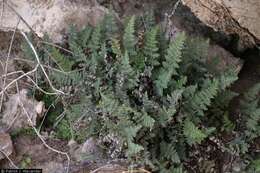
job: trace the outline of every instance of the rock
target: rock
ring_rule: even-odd
[[[0,160],[4,159],[7,157],[5,156],[10,156],[12,154],[13,150],[13,145],[9,134],[2,132],[0,132]]]
[[[227,51],[223,48],[217,45],[210,45],[208,51],[208,61],[212,61],[214,57],[215,58],[219,58],[220,60],[217,68],[221,71],[222,70],[233,67],[235,68],[235,72],[238,74],[242,68],[243,64],[243,62],[242,60],[238,58],[233,56],[230,52]]]
[[[242,0],[182,0],[183,4],[189,7],[194,14],[203,22],[217,31],[222,31],[228,34],[237,34],[240,39],[238,47],[239,51],[240,50],[253,47],[260,42],[260,19],[259,21],[260,13],[260,0],[246,0],[248,1]]]
[[[86,140],[82,147],[81,151],[83,152],[81,153],[86,153],[93,154],[98,152],[99,150],[98,146],[97,145],[97,141],[93,138],[88,138],[90,139]]]
[[[103,165],[103,166],[96,169],[91,172],[100,173],[119,173],[128,172],[126,167],[121,166],[116,164],[110,164],[106,165]],[[144,172],[146,171],[141,171],[133,170],[133,172]],[[147,170],[146,172],[148,172]]]
[[[102,160],[102,153],[101,148],[97,145],[97,141],[93,138],[88,138],[83,145],[80,145],[78,144],[74,141],[70,141],[68,145],[69,145],[70,149],[70,153],[74,160],[75,160],[78,162],[85,162],[87,158],[88,160],[92,158],[93,160],[91,161],[98,160]]]
[[[37,117],[41,115],[38,113],[43,113],[44,106],[43,102],[39,102],[33,99],[27,97],[28,92],[26,89],[22,89],[19,94],[18,92],[17,94],[11,96],[8,101],[4,104],[4,107],[3,116],[1,120],[4,124],[8,126],[8,129],[18,129],[22,128],[31,127],[31,125],[35,126],[36,124]],[[28,116],[29,116],[33,124],[31,124],[28,120]]]
[[[242,68],[243,64],[243,60],[242,60],[239,58],[234,56],[229,52],[223,48],[216,44],[212,43],[211,43],[208,48],[207,62],[209,62],[209,63],[215,60],[215,58],[218,58],[219,59],[218,70],[221,71],[222,71],[229,68],[234,67],[237,74],[239,73]],[[172,20],[170,24],[166,30],[167,35],[169,35],[171,39],[174,39],[176,35],[176,33],[180,32],[184,32],[183,31],[189,35],[193,38],[196,37],[201,37],[193,33],[187,28],[178,23],[180,21],[176,21]]]
[[[29,0],[10,0],[5,2],[9,4],[4,6],[5,8],[3,13],[2,20],[0,24],[0,29],[5,31],[12,30],[17,25],[19,18],[17,15],[17,12],[35,32],[41,37],[46,33],[47,33],[53,41],[57,42],[61,42],[64,34],[67,30],[69,25],[75,25],[81,28],[87,24],[94,25],[98,23],[105,13],[105,9],[97,4],[95,0]],[[28,32],[30,31],[29,27],[23,22],[20,22],[18,29]],[[1,1],[0,4],[1,8],[4,1]]]
[[[43,170],[43,173],[62,173],[66,172],[66,169],[65,169],[63,164],[61,163],[56,162],[53,161],[47,162],[42,165],[37,166]]]

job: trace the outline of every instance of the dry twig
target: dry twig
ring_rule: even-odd
[[[15,35],[17,28],[20,22],[20,19],[17,23],[12,35],[11,41],[9,46],[8,51],[7,57],[4,68],[4,74],[7,74],[8,70],[8,67],[10,56],[12,49]],[[0,104],[0,111],[2,110],[2,106],[4,97],[4,95],[5,89],[3,93],[1,93]],[[5,87],[6,83],[6,77],[4,77],[3,84],[3,88]]]
[[[7,145],[5,146],[0,149],[0,153],[2,153],[7,159],[12,166],[13,168],[18,169],[19,169],[18,165],[17,167],[15,163],[14,165],[14,163],[10,158],[4,151],[5,148],[9,146]]]

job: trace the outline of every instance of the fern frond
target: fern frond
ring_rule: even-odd
[[[72,86],[74,87],[79,85],[83,83],[82,82],[83,76],[81,72],[77,71],[73,71],[69,73],[63,73],[55,71],[53,71],[51,76],[52,80],[56,83],[57,86],[61,88],[62,87],[72,87]]]
[[[166,58],[165,56],[165,61],[163,63],[163,67],[166,69],[171,70],[173,75],[176,75],[177,73],[177,71],[176,71],[179,67],[179,63],[181,62],[182,50],[183,50],[186,37],[184,33],[179,33],[176,37],[174,41],[170,43],[170,45],[167,51]]]
[[[175,144],[170,144],[163,141],[160,145],[160,152],[162,153],[160,153],[162,157],[168,159],[166,160],[170,160],[174,163],[178,163],[177,164],[181,162],[178,154],[174,145]]]
[[[51,59],[52,57],[55,62],[61,69],[62,70],[66,72],[70,71],[72,70],[72,66],[74,63],[74,62],[64,55],[60,53],[58,49],[54,47],[53,46],[50,53],[51,55]]]
[[[89,26],[85,26],[85,28],[79,32],[79,40],[80,44],[84,50],[84,47],[85,49],[88,44],[91,37],[91,35],[93,31],[93,27]]]
[[[126,26],[125,29],[123,37],[123,44],[125,51],[127,51],[132,57],[132,55],[136,55],[135,47],[137,40],[136,42],[135,31],[135,16],[132,16]]]
[[[95,52],[101,47],[102,40],[100,39],[102,39],[102,35],[101,24],[98,24],[95,28],[92,34],[91,39],[89,43],[88,47],[91,48],[92,51]]]
[[[154,66],[159,65],[159,63],[158,59],[159,55],[158,50],[159,50],[158,45],[157,36],[158,32],[158,28],[156,27],[150,30],[151,31],[146,32],[145,39],[145,43],[143,51],[146,58],[146,62],[153,67]]]
[[[121,76],[121,78],[122,79],[118,78],[123,81],[120,82],[123,82],[122,85],[125,81],[126,83],[127,88],[131,88],[135,86],[136,86],[137,81],[137,77],[135,73],[135,72],[130,64],[129,60],[129,56],[128,52],[125,52],[124,56],[121,57],[121,60],[119,66],[119,76]]]
[[[217,95],[218,91],[219,87],[218,89],[219,83],[218,85],[218,80],[212,79],[214,80],[209,80],[204,83],[206,83],[204,87],[199,91],[194,94],[193,97],[189,98],[189,100],[185,107],[188,112],[192,114],[196,114],[202,116],[205,114],[203,112],[207,110],[209,105],[211,104],[211,100]]]
[[[119,56],[123,55],[122,54],[122,52],[119,40],[115,39],[112,39],[112,45],[111,45],[113,53],[114,53]]]
[[[158,114],[158,120],[159,124],[163,126],[163,127],[167,125],[167,123],[169,123],[172,119],[177,110],[176,110],[175,106],[173,106],[168,108],[164,107],[160,108]]]
[[[74,53],[73,56],[75,60],[80,61],[85,61],[86,59],[86,57],[84,53],[83,49],[79,43],[79,38],[77,30],[76,30],[75,26],[71,26],[69,30],[69,35],[68,42],[70,50]]]
[[[249,117],[247,119],[246,123],[247,137],[248,135],[251,139],[255,138],[259,136],[260,128],[260,108],[257,109],[250,113]]]
[[[183,133],[186,138],[187,143],[190,145],[191,145],[198,143],[199,144],[208,136],[205,134],[189,120],[185,120],[183,129]]]
[[[114,112],[117,111],[119,104],[117,100],[112,96],[110,95],[106,95],[102,93],[101,94],[101,100],[99,104],[99,106],[103,111],[105,113],[112,115],[114,115]]]
[[[179,63],[181,62],[181,58],[182,50],[184,46],[185,38],[185,34],[183,33],[181,33],[177,35],[175,40],[171,43],[167,51],[166,58],[165,56],[165,60],[162,64],[163,66],[160,70],[156,82],[155,80],[157,90],[159,95],[161,95],[163,94],[163,90],[167,88],[172,76],[173,75],[177,75],[177,70],[179,67]]]
[[[106,15],[105,15],[103,20],[102,23],[102,28],[101,32],[104,33],[105,33],[105,40],[109,39],[114,35],[117,33],[118,29],[117,24],[116,22],[114,13],[110,10],[109,11]]]
[[[137,154],[143,150],[145,149],[140,145],[136,144],[132,142],[128,142],[128,148],[126,153],[128,157],[130,157]]]
[[[230,70],[224,72],[220,75],[219,80],[220,81],[219,84],[221,89],[224,90],[228,87],[238,79],[237,73],[232,69],[228,69]]]
[[[148,128],[152,129],[155,123],[155,121],[152,117],[147,114],[148,113],[144,111],[141,113],[143,113],[141,117],[141,121],[142,119],[141,123],[142,123],[144,127],[148,127]]]

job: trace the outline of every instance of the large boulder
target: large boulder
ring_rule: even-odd
[[[260,42],[260,19],[259,21],[260,15],[260,0],[182,0],[183,4],[189,7],[194,14],[203,22],[207,25],[218,31],[222,31],[228,34],[237,34],[240,39],[238,47],[239,51],[240,50],[253,47]]]
[[[29,0],[10,0],[6,1],[0,1],[0,5],[2,8],[2,3],[5,2],[4,7],[2,19],[0,23],[0,30],[8,31],[9,30],[13,30],[16,26],[19,20],[19,17],[22,17],[23,21],[19,22],[18,29],[28,32],[32,29],[41,37],[47,32],[50,38],[56,42],[61,42],[64,34],[68,28],[69,25],[77,25],[80,29],[87,24],[94,25],[102,18],[105,13],[105,8],[98,5],[95,0]]]

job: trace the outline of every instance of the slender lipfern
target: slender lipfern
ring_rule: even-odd
[[[65,95],[61,95],[60,103],[66,111],[66,119],[70,122],[72,130],[81,141],[90,136],[95,136],[100,144],[106,146],[108,138],[112,140],[113,146],[107,146],[105,150],[110,157],[127,158],[133,162],[150,166],[153,171],[166,172],[185,172],[184,164],[190,156],[188,150],[203,143],[211,135],[214,130],[209,123],[204,121],[205,115],[212,112],[207,110],[214,104],[218,104],[219,95],[227,89],[237,78],[235,73],[226,71],[214,74],[206,63],[208,42],[198,41],[187,38],[184,33],[180,33],[171,41],[167,39],[159,26],[154,26],[154,21],[148,18],[143,21],[149,21],[147,25],[137,25],[135,16],[130,18],[124,28],[124,32],[120,33],[117,29],[113,15],[108,15],[102,22],[95,27],[86,27],[80,31],[72,27],[68,39],[68,48],[70,53],[64,53],[53,48],[51,52],[53,59],[52,67],[57,69],[48,71],[51,80],[58,89],[65,91],[70,90]],[[257,104],[256,91],[247,95],[245,99],[253,105],[244,104],[244,114],[251,118],[246,121],[245,127],[248,133],[258,133],[259,110],[255,109]],[[49,60],[49,56],[45,53],[41,58]],[[67,124],[62,128],[68,128]],[[137,28],[141,26],[147,28]],[[120,153],[115,155],[110,153]]]
[[[159,65],[159,61],[158,60],[159,56],[158,49],[159,51],[158,44],[158,38],[157,40],[158,34],[158,28],[156,27],[147,32],[147,33],[145,37],[144,53],[146,60],[149,65],[154,66]]]
[[[173,75],[177,75],[177,69],[179,68],[179,64],[181,60],[181,55],[185,40],[185,36],[184,33],[182,33],[178,35],[175,40],[171,43],[170,44],[165,57],[165,61],[162,63],[162,67],[161,67],[156,81],[156,87],[159,94],[161,95],[163,94],[163,90],[167,88],[172,76]]]
[[[125,49],[125,51],[127,51],[132,57],[132,55],[136,55],[135,47],[136,43],[135,30],[135,16],[132,16],[127,24],[125,28],[125,31],[123,37],[123,45]]]

